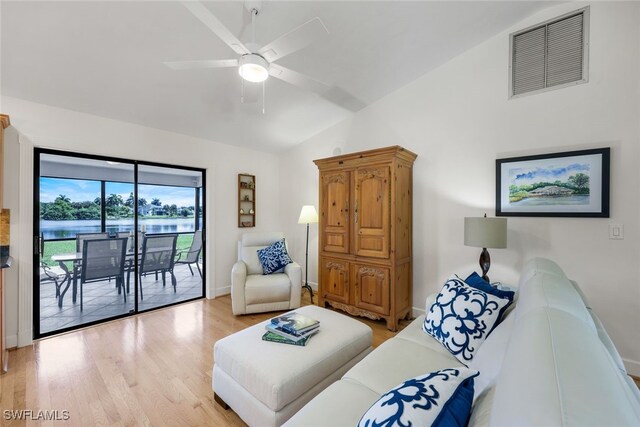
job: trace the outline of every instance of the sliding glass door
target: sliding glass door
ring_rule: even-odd
[[[138,307],[139,312],[203,296],[203,253],[202,220],[200,200],[204,175],[202,171],[190,170],[180,170],[180,174],[173,168],[142,164],[138,167],[138,229],[145,238],[141,246],[140,251]],[[171,261],[170,254],[173,249],[173,266],[169,265]]]
[[[34,205],[34,321],[36,338],[136,313],[203,297],[206,270],[204,262],[204,193],[205,171],[197,169],[154,164],[139,161],[88,156],[38,149],[35,154]]]

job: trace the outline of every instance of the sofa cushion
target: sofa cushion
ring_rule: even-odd
[[[623,361],[611,339],[605,329],[602,323],[598,317],[594,314],[592,310],[589,310],[590,316],[591,314],[593,320],[596,327],[597,333],[600,340],[609,353],[616,366],[620,369],[620,371],[626,374],[626,369],[624,365]]]
[[[514,324],[515,316],[510,314],[495,328],[475,354],[473,359],[469,365],[470,368],[479,371],[479,376],[475,379],[474,390],[474,399],[478,397],[484,390],[494,384],[497,377],[500,371]]]
[[[431,341],[438,345],[435,350],[419,343],[405,339],[391,339],[386,341],[345,374],[343,378],[357,382],[378,393],[378,397],[396,385],[405,380],[429,372],[452,367],[463,366],[460,362],[437,342],[432,338],[423,333],[424,341]]]
[[[564,271],[554,262],[548,259],[537,257],[539,258],[534,258],[526,262],[522,269],[519,282],[520,286],[537,274],[545,273],[562,277],[566,277]]]
[[[277,272],[281,272],[285,266],[291,263],[292,261],[287,252],[284,238],[267,247],[256,251],[262,267],[263,274],[268,275]]]
[[[439,341],[462,363],[467,364],[472,360],[473,356],[498,321],[501,313],[511,302],[508,298],[501,298],[471,287],[454,275],[445,284],[427,313],[423,326],[424,331]]]
[[[248,275],[246,279],[245,288],[245,302],[247,305],[259,303],[268,303],[286,301],[290,300],[291,288],[291,282],[289,277],[282,272],[277,274],[272,274],[267,276],[263,275]]]
[[[550,307],[539,307],[516,320],[498,379],[491,414],[490,426],[521,426],[525,425],[556,426],[599,426],[610,425],[623,426],[640,425],[640,408],[636,398],[600,340],[587,324],[570,313]],[[522,295],[519,304],[525,300]]]
[[[564,275],[560,275],[543,272],[535,275],[530,279],[520,285],[518,303],[514,309],[517,319],[521,318],[531,311],[535,311],[541,307],[547,307],[556,309],[570,314],[585,323],[592,331],[595,336],[596,330],[595,325],[581,297],[569,280]]]
[[[356,426],[362,415],[381,395],[369,389],[363,385],[347,379],[342,379],[329,386],[285,423],[282,427],[325,427],[329,425],[339,427],[351,427]]]
[[[450,368],[421,375],[404,381],[381,396],[365,413],[359,422],[358,427],[394,426],[466,426],[470,415],[473,397],[473,381],[478,372],[465,368]]]

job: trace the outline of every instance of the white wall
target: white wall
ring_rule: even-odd
[[[639,147],[639,45],[640,3],[591,3],[590,76],[586,84],[512,100],[508,99],[509,33],[581,7],[586,4],[566,4],[547,9],[474,48],[358,113],[354,118],[339,124],[287,152],[282,158],[283,211],[291,214],[284,231],[304,242],[303,230],[295,227],[293,217],[304,203],[317,203],[318,175],[312,159],[331,156],[335,146],[346,152],[398,144],[418,154],[414,170],[414,307],[424,309],[425,296],[437,291],[451,273],[466,274],[476,268],[480,250],[463,246],[463,217],[495,214],[495,158],[611,146],[611,219],[543,218],[509,218],[508,250],[491,250],[493,262],[490,274],[492,279],[508,283],[517,282],[519,270],[525,260],[535,256],[549,257],[557,261],[570,277],[578,281],[608,330],[632,373],[640,374],[640,284],[638,279],[639,239],[638,175]],[[608,224],[624,224],[625,240],[608,240]],[[317,227],[311,254],[310,279],[317,281]]]
[[[2,111],[10,115],[13,127],[12,132],[19,131],[22,152],[16,142],[10,142],[7,151],[5,174],[10,197],[6,204],[12,211],[12,255],[16,257],[21,271],[30,272],[31,260],[29,256],[32,238],[31,213],[32,188],[28,181],[33,172],[28,147],[30,143],[36,146],[85,153],[203,168],[207,169],[207,228],[208,250],[207,297],[229,293],[231,267],[237,258],[237,241],[242,231],[237,226],[237,175],[240,171],[257,175],[257,227],[250,231],[263,231],[278,230],[280,222],[278,203],[280,193],[277,156],[123,122],[38,104],[8,97],[2,97]],[[14,345],[18,341],[22,346],[31,335],[29,317],[18,313],[18,307],[30,306],[31,282],[21,275],[18,283],[9,283],[6,303],[8,310],[7,329],[8,343]],[[17,215],[20,204],[17,193],[23,200],[22,211]]]

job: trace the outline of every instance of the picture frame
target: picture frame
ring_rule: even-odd
[[[557,217],[582,217],[609,218],[610,196],[610,148],[602,148],[496,159],[496,216]]]

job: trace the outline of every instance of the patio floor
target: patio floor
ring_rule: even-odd
[[[134,309],[134,297],[133,288],[127,296],[126,304],[122,294],[118,294],[114,281],[103,281],[83,285],[83,312],[80,311],[80,304],[79,289],[76,303],[72,303],[72,291],[70,287],[63,300],[63,308],[58,308],[58,302],[55,296],[55,285],[51,282],[43,282],[40,286],[40,333],[46,333],[124,314]],[[175,294],[168,274],[167,285],[163,288],[161,275],[157,282],[153,274],[143,277],[142,284],[144,300],[140,301],[138,305],[140,312],[150,309],[203,296],[202,281],[194,265],[193,268],[195,275],[192,276],[187,265],[176,265],[174,271],[177,281]],[[132,288],[134,278],[131,276]]]

